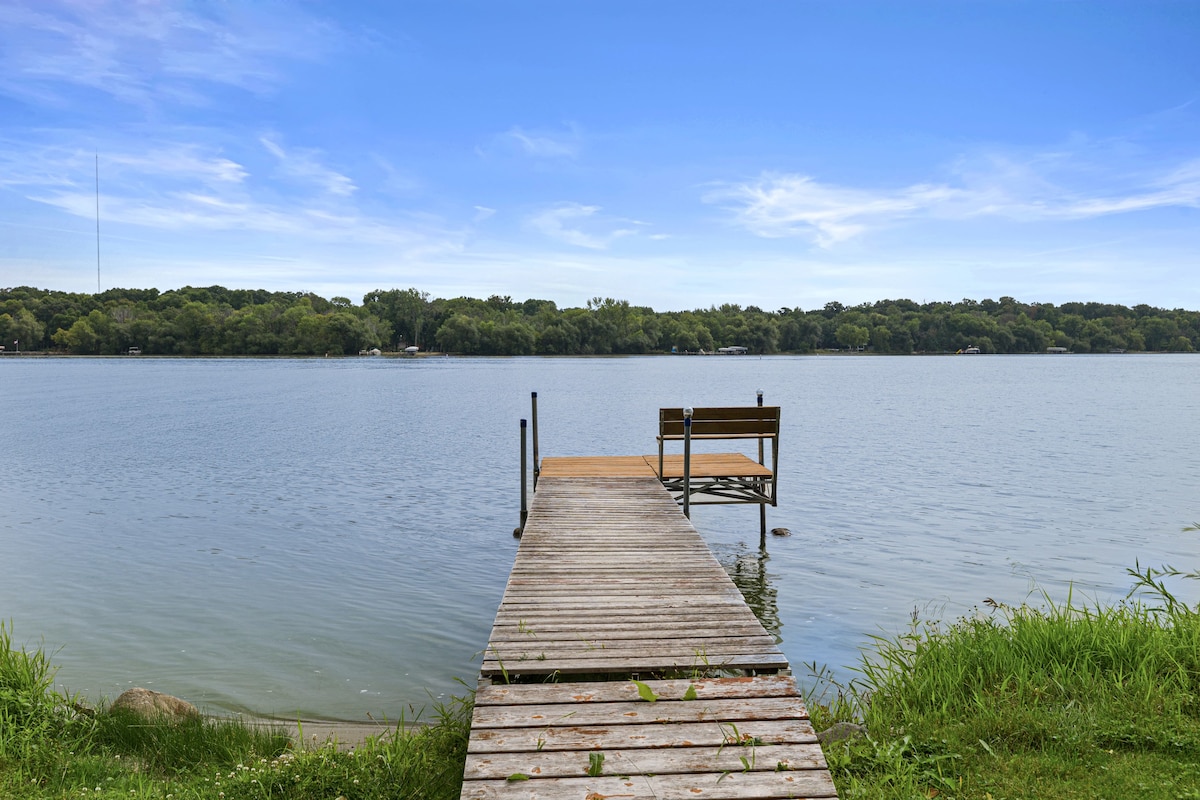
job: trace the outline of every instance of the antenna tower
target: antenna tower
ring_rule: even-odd
[[[98,153],[95,154],[95,184],[96,190],[95,194],[96,206],[96,248],[97,270],[97,294],[101,293],[100,262],[100,209],[99,188],[98,165]]]

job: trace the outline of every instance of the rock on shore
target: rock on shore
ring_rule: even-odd
[[[178,718],[198,716],[198,710],[193,704],[173,696],[139,687],[135,687],[123,692],[112,704],[110,709],[126,709],[146,718],[162,716]]]

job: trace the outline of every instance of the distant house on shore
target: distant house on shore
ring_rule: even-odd
[[[748,348],[741,346],[730,346],[728,347],[724,347],[718,348],[717,353],[724,355],[743,355],[748,352]]]
[[[1050,346],[1052,347],[1047,347],[1046,352],[1049,354],[1066,354],[1069,352],[1067,347],[1052,346]]]

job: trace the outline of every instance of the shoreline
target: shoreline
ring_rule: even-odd
[[[305,749],[317,749],[329,745],[335,745],[339,751],[353,750],[361,746],[370,738],[386,740],[398,730],[399,724],[369,723],[323,720],[307,720],[303,719],[286,721],[269,718],[249,717],[208,717],[212,719],[239,719],[248,726],[285,730],[296,745]],[[427,723],[405,723],[406,729],[426,727]]]

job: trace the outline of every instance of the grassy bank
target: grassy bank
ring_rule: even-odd
[[[1080,606],[1074,603],[1010,606],[994,603],[948,626],[915,622],[909,635],[876,640],[859,670],[859,678],[845,686],[826,680],[824,697],[810,699],[810,709],[818,730],[841,720],[864,725],[866,732],[825,747],[842,798],[974,798],[985,800],[1017,798],[1200,799],[1200,612],[1176,600],[1163,580],[1186,576],[1170,570],[1132,570],[1137,598],[1112,607]]]
[[[354,751],[343,752],[334,744],[313,749],[295,748],[288,733],[230,720],[194,719],[148,722],[127,712],[86,709],[77,698],[64,696],[53,689],[54,669],[44,652],[14,647],[11,627],[0,623],[0,798],[79,798],[259,800],[266,798],[320,798],[354,800],[390,798],[454,799],[458,797],[469,729],[470,702],[459,698],[435,708],[434,725],[400,723],[387,735],[369,739]]]
[[[1141,598],[1106,607],[1051,603],[1015,606],[993,603],[949,625],[915,622],[908,635],[874,640],[853,682],[840,684],[818,669],[818,692],[808,700],[818,730],[839,724],[848,737],[825,743],[826,755],[842,798],[1001,800],[1043,798],[1200,800],[1200,611],[1176,600],[1163,581],[1181,576],[1160,570],[1131,571]],[[436,708],[432,726],[399,725],[393,735],[370,740],[351,753],[332,746],[296,750],[285,733],[213,720],[151,723],[111,712],[84,713],[76,700],[53,690],[53,667],[43,652],[14,648],[10,628],[0,625],[0,798],[324,798],[458,798],[470,718],[470,700],[457,699]]]

